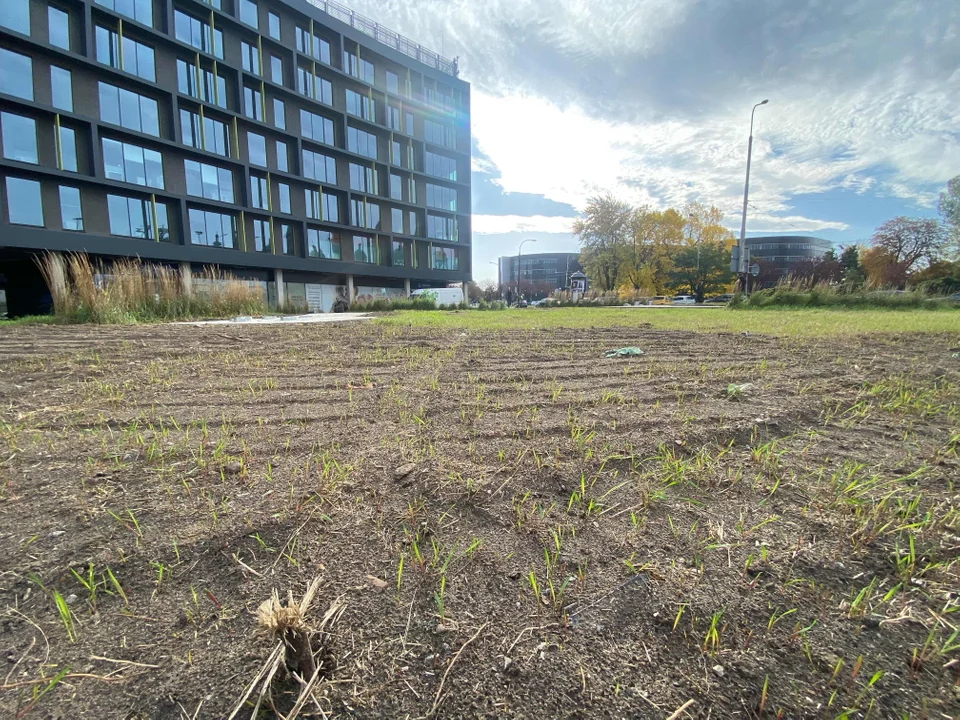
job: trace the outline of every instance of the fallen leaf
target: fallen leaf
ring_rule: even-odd
[[[367,581],[376,592],[382,592],[388,587],[388,583],[381,579],[371,575],[367,575],[366,578]]]

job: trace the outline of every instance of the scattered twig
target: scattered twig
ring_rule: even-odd
[[[91,654],[90,659],[125,665],[151,669],[159,669],[160,665],[155,665],[120,659],[115,659]]]
[[[694,704],[695,700],[691,699],[687,701],[670,715],[665,720],[677,720],[687,708]]]
[[[454,665],[457,661],[466,647],[476,639],[489,623],[484,623],[460,648],[454,656],[443,675],[432,706],[426,717],[433,717],[438,709],[443,697],[441,697],[445,682]]]

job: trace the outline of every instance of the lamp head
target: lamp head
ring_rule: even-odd
[[[764,105],[768,103],[768,99],[765,99],[758,104],[760,105]]]

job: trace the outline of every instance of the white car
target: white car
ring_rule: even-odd
[[[696,302],[695,297],[690,295],[677,295],[672,298],[672,304],[677,305],[694,305]]]

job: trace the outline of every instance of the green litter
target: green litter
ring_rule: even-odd
[[[643,354],[643,351],[639,348],[634,346],[630,346],[614,350],[609,350],[604,353],[604,357],[608,358],[632,356],[638,356]]]

